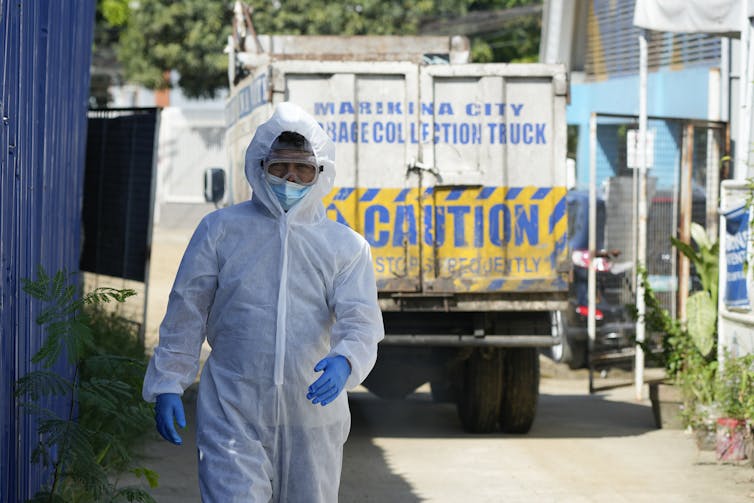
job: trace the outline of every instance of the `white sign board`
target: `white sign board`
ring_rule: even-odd
[[[640,137],[638,129],[627,130],[627,164],[628,168],[635,169],[642,167],[642,159],[639,144]],[[646,146],[647,161],[646,162],[646,168],[650,168],[653,166],[654,154],[654,143],[655,131],[651,129],[647,131]]]

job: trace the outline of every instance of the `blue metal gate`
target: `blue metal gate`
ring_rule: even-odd
[[[14,382],[31,369],[30,358],[39,348],[43,335],[34,321],[40,307],[21,291],[21,278],[36,278],[36,270],[41,264],[50,274],[63,269],[72,272],[78,271],[81,225],[81,203],[84,172],[89,76],[95,4],[94,0],[0,0],[0,49],[2,53],[0,72],[0,114],[2,118],[0,131],[0,356],[0,502],[26,501],[44,483],[46,474],[40,465],[31,463],[31,453],[37,442],[35,421],[20,413],[13,392]],[[70,370],[62,366],[56,370],[65,375]],[[58,409],[63,405],[51,403],[51,408]]]

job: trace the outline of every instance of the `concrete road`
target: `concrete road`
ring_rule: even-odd
[[[543,379],[537,418],[529,435],[469,435],[461,431],[454,405],[433,403],[426,387],[402,401],[379,400],[362,388],[351,394],[352,431],[345,450],[340,502],[436,502],[575,503],[662,502],[735,503],[754,501],[754,470],[748,463],[718,464],[712,452],[698,450],[691,436],[679,430],[655,430],[650,406],[647,401],[636,402],[629,386],[589,395],[583,373],[569,376]],[[144,464],[160,473],[160,487],[152,491],[158,503],[198,502],[192,407],[194,395],[193,388],[186,394],[190,428],[183,433],[185,445],[176,447],[154,437],[146,444]]]
[[[718,465],[713,452],[699,452],[692,438],[681,431],[655,429],[649,403],[634,401],[631,388],[622,388],[593,395],[587,394],[587,382],[583,379],[543,379],[537,418],[529,435],[468,435],[461,432],[454,406],[432,403],[428,393],[416,393],[410,401],[394,402],[378,400],[367,394],[357,394],[352,397],[353,431],[348,444],[341,491],[342,501],[441,502],[551,502],[555,503],[600,502],[737,502],[754,501],[754,471],[750,466]]]

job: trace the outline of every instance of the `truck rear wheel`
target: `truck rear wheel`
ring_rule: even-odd
[[[527,433],[530,429],[536,413],[538,399],[540,370],[538,352],[536,348],[514,348],[505,351],[503,369],[504,367],[503,388],[501,395],[500,418],[501,431],[508,433]]]
[[[462,374],[461,392],[457,402],[457,407],[459,418],[464,429],[469,432],[476,433],[488,433],[496,431],[502,394],[503,356],[502,351],[498,349],[476,349],[465,363]]]

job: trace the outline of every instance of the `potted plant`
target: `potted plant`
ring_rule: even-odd
[[[665,379],[659,382],[650,383],[650,398],[658,427],[675,427],[690,426],[700,433],[700,442],[704,440],[713,429],[715,414],[714,388],[717,370],[716,353],[717,300],[718,290],[718,243],[707,238],[706,231],[699,225],[692,222],[691,233],[697,248],[671,237],[672,244],[691,261],[699,278],[702,289],[693,293],[687,300],[687,319],[685,323],[673,318],[657,299],[647,279],[646,271],[641,272],[645,290],[645,321],[648,332],[660,334],[661,350],[658,354],[652,352],[646,343],[644,348],[650,355],[658,356],[666,372]]]
[[[740,461],[747,457],[747,444],[751,444],[751,423],[754,418],[754,355],[750,354],[736,358],[726,352],[722,367],[718,373],[716,383],[715,396],[719,409],[719,416],[716,421],[716,438],[715,447],[717,459],[721,461]]]

